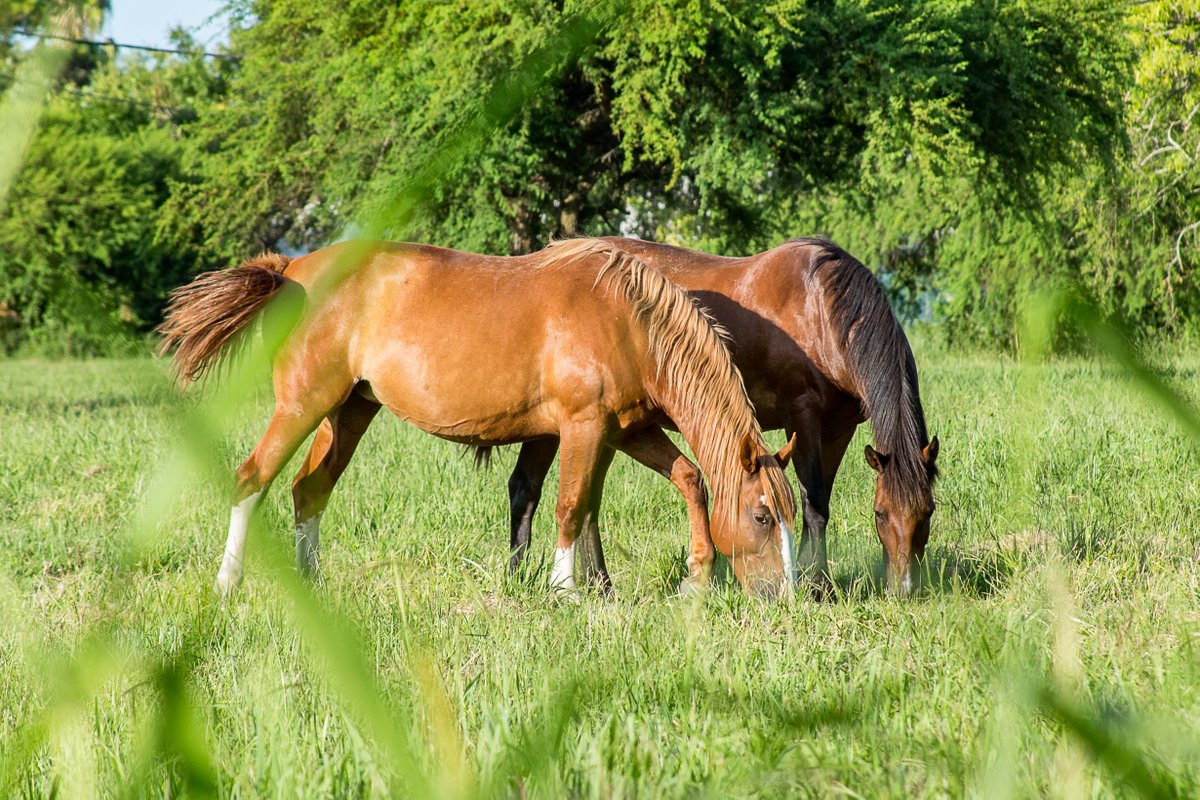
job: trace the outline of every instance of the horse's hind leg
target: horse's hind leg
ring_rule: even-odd
[[[514,572],[522,562],[528,549],[531,538],[532,521],[540,501],[543,483],[558,451],[559,444],[557,439],[542,439],[526,442],[521,445],[518,458],[508,483],[511,519],[510,540],[510,572]]]
[[[301,574],[308,576],[315,574],[318,568],[320,519],[333,489],[349,462],[359,442],[381,406],[353,391],[345,402],[322,422],[301,467],[293,481],[292,490],[295,518],[295,539],[297,567]]]
[[[236,481],[229,529],[223,561],[216,582],[217,591],[228,593],[240,583],[243,573],[243,553],[251,516],[263,493],[298,448],[326,414],[340,403],[340,397],[322,402],[322,395],[314,390],[302,395],[304,402],[288,402],[279,392],[280,380],[276,380],[277,399],[274,413],[265,433],[250,456],[236,471]]]

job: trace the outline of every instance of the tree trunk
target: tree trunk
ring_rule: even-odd
[[[533,252],[535,247],[533,227],[533,216],[530,211],[527,199],[522,198],[515,201],[515,213],[510,224],[511,233],[510,250],[510,255],[523,255]]]

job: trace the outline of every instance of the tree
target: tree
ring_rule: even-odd
[[[445,181],[441,196],[408,236],[471,249],[525,251],[555,235],[612,232],[625,222],[637,231],[681,238],[722,250],[762,246],[791,226],[782,208],[857,185],[881,196],[911,182],[914,173],[930,188],[973,184],[1014,202],[1035,177],[1082,156],[1111,160],[1122,139],[1120,93],[1125,73],[1122,4],[1106,0],[1029,4],[974,0],[925,0],[900,6],[872,0],[838,3],[662,0],[631,0],[594,49],[564,71],[518,119],[481,146],[474,162]],[[429,142],[456,128],[507,71],[571,14],[589,13],[584,2],[480,2],[462,6],[424,0],[393,8],[362,2],[342,3],[336,12],[297,0],[253,3],[256,22],[234,36],[234,47],[245,55],[227,106],[203,124],[197,147],[212,154],[194,191],[179,194],[172,208],[203,226],[214,257],[226,258],[284,236],[298,246],[312,246],[339,230],[352,230],[378,188],[395,188],[427,157]]]
[[[88,354],[127,348],[135,335],[158,320],[166,291],[186,279],[197,262],[194,251],[171,244],[187,237],[164,234],[157,214],[175,183],[183,179],[181,131],[198,117],[194,108],[172,106],[180,96],[201,103],[207,91],[217,91],[211,70],[195,60],[134,58],[118,62],[102,51],[81,86],[68,82],[54,96],[0,215],[0,303],[7,311],[6,320],[18,315],[22,334],[7,337],[6,348],[24,344],[43,351]]]
[[[1090,287],[1110,311],[1133,319],[1152,329],[1181,331],[1194,324],[1200,307],[1200,287],[1194,273],[1200,262],[1200,163],[1200,2],[1193,0],[1130,5],[1130,27],[1137,51],[1136,81],[1127,101],[1127,124],[1133,146],[1118,183],[1093,193],[1078,205],[1091,248],[1081,267]]]
[[[1123,94],[1121,125],[1126,132],[1126,145],[1115,150],[1112,162],[1087,158],[1087,149],[1062,159],[1063,165],[1028,172],[1024,202],[998,201],[970,187],[948,193],[944,209],[927,216],[921,183],[915,181],[882,208],[877,199],[868,213],[847,214],[845,197],[823,205],[842,230],[849,231],[869,253],[873,246],[910,292],[936,291],[942,328],[952,337],[974,343],[1014,344],[1019,303],[1029,290],[1068,287],[1085,292],[1103,312],[1120,317],[1149,336],[1196,334],[1200,291],[1195,275],[1200,228],[1200,175],[1194,162],[1200,154],[1200,128],[1196,123],[1200,99],[1200,3],[1190,1],[1128,4],[1123,11],[1133,70]],[[932,227],[921,222],[941,215],[944,221]]]
[[[792,236],[826,231],[883,272],[894,296],[916,308],[936,289],[948,332],[975,340],[1010,336],[1016,299],[1030,279],[1115,276],[1123,308],[1135,308],[1148,275],[1105,256],[1106,221],[1132,201],[1126,130],[1131,54],[1128,20],[1137,17],[1121,0],[916,0],[903,4],[874,0],[615,0],[610,7],[580,0],[481,0],[466,5],[424,0],[395,5],[352,0],[320,5],[293,0],[238,0],[230,4],[233,59],[163,58],[150,70],[139,60],[99,60],[83,81],[65,87],[28,167],[23,198],[0,218],[10,248],[0,288],[32,320],[59,306],[38,281],[69,269],[139,327],[153,323],[164,287],[184,272],[222,267],[272,246],[308,249],[354,232],[426,165],[438,145],[465,128],[497,86],[516,78],[538,87],[514,119],[480,140],[468,159],[450,164],[417,217],[386,233],[470,250],[526,252],[554,236],[632,232],[728,253],[765,248]],[[581,16],[600,25],[598,39],[534,75],[519,74],[524,59]],[[48,207],[106,245],[103,253],[79,253],[59,238],[24,237]],[[1186,235],[1187,176],[1157,219]],[[75,158],[101,191],[73,197],[60,154]],[[118,207],[123,192],[147,215],[135,224]],[[124,97],[133,117],[98,97]]]

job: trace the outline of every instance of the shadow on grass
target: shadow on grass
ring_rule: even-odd
[[[96,398],[67,399],[34,395],[18,398],[0,399],[0,412],[22,412],[44,416],[62,416],[73,413],[86,413],[110,409],[139,408],[159,407],[177,404],[178,401],[165,392],[153,391],[124,395],[113,395]]]
[[[984,549],[966,553],[939,551],[931,554],[926,560],[923,588],[926,592],[940,594],[958,594],[973,598],[981,599],[993,596],[1007,585],[1018,568],[1014,555],[1001,551]]]
[[[978,599],[990,597],[1004,588],[1017,570],[1025,553],[993,548],[986,548],[968,552],[938,549],[927,555],[919,595],[944,595],[955,594]],[[887,594],[884,566],[881,560],[864,572],[844,572],[833,576],[833,592],[802,582],[798,587],[798,597],[827,602],[855,602],[881,597]],[[663,596],[677,595],[680,584],[687,576],[686,549],[659,564],[653,584]],[[717,555],[711,578],[711,589],[718,593],[741,591],[727,558]]]
[[[956,551],[938,550],[927,554],[917,596],[958,595],[975,599],[984,599],[992,596],[1003,589],[1017,571],[1019,556],[999,550],[986,549],[962,553]],[[829,599],[834,601],[857,602],[887,596],[885,568],[881,560],[865,573],[841,573],[833,577],[835,591]]]

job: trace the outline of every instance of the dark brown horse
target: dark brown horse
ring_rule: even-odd
[[[275,410],[265,435],[239,469],[225,554],[217,587],[226,592],[240,581],[249,516],[270,483],[309,434],[318,431],[293,485],[298,563],[305,572],[316,567],[320,515],[363,434],[381,406],[438,437],[479,447],[528,441],[527,453],[561,452],[561,478],[557,510],[559,537],[551,583],[562,590],[575,587],[575,542],[580,535],[598,541],[598,516],[605,473],[617,448],[645,461],[663,435],[658,425],[671,418],[696,454],[714,489],[711,537],[706,516],[693,514],[693,561],[710,562],[713,540],[731,557],[735,573],[748,591],[775,596],[793,586],[792,528],[797,505],[781,465],[788,456],[767,453],[742,382],[719,331],[685,294],[653,269],[603,240],[575,240],[523,258],[488,257],[427,246],[381,242],[343,243],[291,261],[274,256],[203,276],[174,293],[162,330],[164,352],[174,347],[177,371],[183,379],[196,379],[223,356],[272,297],[286,290],[305,294],[303,310],[273,359]],[[602,560],[588,577],[608,586]]]
[[[791,460],[805,494],[804,525],[798,557],[799,569],[813,580],[819,594],[829,585],[825,535],[832,484],[856,426],[871,418],[875,447],[866,446],[865,457],[877,474],[874,508],[876,531],[884,548],[889,588],[903,595],[912,591],[929,533],[938,442],[929,440],[919,393],[917,370],[908,341],[872,272],[843,250],[823,239],[799,239],[747,258],[728,258],[640,240],[612,238],[606,240],[637,256],[689,292],[732,336],[732,352],[764,430],[782,428],[800,443]],[[525,548],[545,473],[552,459],[522,450],[509,484],[514,564]],[[698,501],[696,488],[677,482],[690,505]],[[583,547],[581,559],[600,549],[598,540]],[[663,460],[679,455],[668,442]]]

